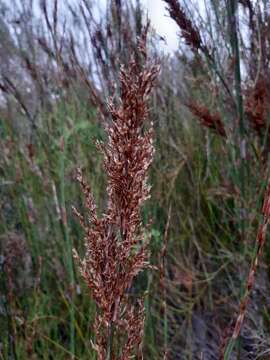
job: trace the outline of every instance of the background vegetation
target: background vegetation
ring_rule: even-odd
[[[162,41],[152,28],[149,43],[152,58],[160,58],[162,72],[151,100],[151,116],[155,129],[155,160],[151,170],[152,197],[145,207],[143,215],[145,223],[151,221],[151,262],[159,269],[142,273],[134,287],[134,292],[144,294],[146,311],[144,359],[218,359],[231,333],[245,287],[249,267],[256,248],[256,235],[265,187],[269,176],[270,42],[270,10],[268,1],[205,0],[202,12],[191,2],[167,0],[168,13],[179,26],[179,49],[174,55],[164,55],[159,49]],[[103,123],[110,120],[106,106],[106,98],[119,90],[117,80],[120,63],[127,64],[132,52],[136,53],[136,39],[141,33],[146,16],[140,2],[112,0],[107,3],[106,11],[100,16],[91,1],[83,0],[69,4],[65,2],[20,0],[11,4],[0,2],[0,222],[0,358],[7,359],[95,359],[89,340],[94,338],[92,325],[95,309],[94,304],[73,263],[71,248],[83,249],[83,232],[71,212],[72,204],[82,210],[81,192],[74,178],[75,169],[80,165],[94,192],[101,212],[104,205],[106,181],[102,166],[102,160],[95,147],[95,140],[104,138]],[[269,246],[267,242],[241,334],[231,359],[270,359]]]

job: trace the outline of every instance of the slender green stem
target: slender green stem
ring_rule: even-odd
[[[112,360],[113,358],[113,343],[114,331],[114,327],[112,321],[109,323],[108,336],[107,347],[107,351],[106,360]]]
[[[238,143],[237,152],[240,163],[238,171],[237,170],[241,196],[240,199],[240,207],[239,211],[241,236],[244,258],[245,259],[247,252],[246,241],[245,243],[246,227],[245,200],[246,196],[246,176],[247,172],[246,149],[245,129],[244,120],[244,115],[243,100],[241,84],[241,70],[240,59],[238,25],[238,19],[237,10],[238,2],[235,0],[228,0],[227,4],[228,16],[228,22],[230,26],[231,45],[232,49],[234,65],[234,82],[237,111],[237,117],[239,122],[239,126],[235,128],[238,130],[235,138]],[[227,345],[224,356],[224,360],[229,360],[236,344],[239,340],[231,338]],[[245,289],[245,283],[243,280],[241,287],[241,292],[240,296],[242,299]],[[240,346],[237,350],[240,351]]]
[[[69,312],[70,318],[70,349],[71,353],[75,356],[75,319],[74,296],[74,285],[75,281],[74,272],[73,262],[72,247],[72,243],[69,234],[68,227],[66,221],[66,210],[65,189],[65,143],[60,156],[60,194],[61,216],[61,225],[65,241],[67,248],[67,264],[70,281],[70,287],[71,295]]]
[[[228,14],[231,31],[231,43],[233,54],[233,61],[235,62],[234,71],[235,84],[235,88],[237,111],[237,116],[239,121],[238,134],[237,134],[239,141],[238,149],[238,153],[240,158],[239,179],[240,190],[241,194],[241,207],[240,212],[241,226],[241,230],[242,240],[244,240],[245,234],[245,210],[244,208],[246,192],[246,185],[245,183],[247,166],[246,159],[246,145],[245,132],[244,117],[243,100],[241,84],[241,75],[240,56],[238,34],[238,27],[237,6],[237,0],[229,0],[228,5]]]

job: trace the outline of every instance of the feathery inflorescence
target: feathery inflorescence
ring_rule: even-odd
[[[148,266],[147,242],[145,237],[140,214],[142,204],[149,196],[150,189],[147,183],[147,172],[152,161],[154,153],[153,140],[153,123],[148,124],[148,111],[147,100],[159,70],[159,65],[148,63],[146,48],[146,31],[139,41],[138,51],[142,54],[136,59],[132,58],[128,68],[120,67],[120,98],[118,102],[111,99],[108,104],[111,120],[106,126],[107,143],[98,143],[98,148],[104,156],[104,167],[108,178],[107,193],[108,199],[106,212],[100,217],[97,215],[95,202],[90,188],[84,180],[80,169],[77,177],[85,197],[85,206],[89,212],[89,222],[85,222],[83,217],[75,208],[74,210],[85,231],[85,255],[82,260],[74,250],[75,258],[78,260],[80,271],[88,286],[96,303],[98,310],[95,322],[96,341],[94,345],[98,355],[98,360],[111,359],[129,359],[133,354],[138,353],[143,335],[144,313],[142,299],[135,303],[130,301],[128,293],[137,274]]]
[[[226,134],[225,127],[222,121],[220,113],[216,112],[215,113],[211,113],[207,107],[198,103],[194,101],[190,101],[190,102],[186,104],[189,109],[193,115],[197,117],[202,126],[206,127],[214,131],[218,134],[223,137],[226,137]]]
[[[185,11],[181,5],[180,4],[178,0],[162,0],[168,5],[167,9],[169,12],[170,16],[177,24],[181,30],[181,35],[185,41],[188,46],[195,50],[198,50],[203,47],[202,42],[202,41],[199,30],[196,27],[188,17]]]
[[[256,131],[258,135],[261,135],[268,127],[267,121],[267,117],[269,112],[269,106],[270,96],[269,89],[266,79],[260,78],[256,83],[254,87],[250,87],[246,89],[245,95],[246,95],[245,105],[244,109],[248,120],[252,128]]]

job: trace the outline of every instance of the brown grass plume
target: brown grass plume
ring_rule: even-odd
[[[75,250],[75,256],[78,261],[80,271],[90,290],[98,308],[94,326],[96,335],[96,341],[93,345],[97,352],[99,360],[112,359],[126,360],[135,355],[140,359],[140,346],[142,342],[144,319],[144,312],[142,300],[130,301],[129,293],[135,276],[148,266],[147,242],[145,238],[145,232],[142,225],[140,211],[144,202],[149,196],[150,189],[147,183],[147,172],[154,156],[153,137],[153,125],[148,123],[148,111],[147,100],[159,70],[159,66],[148,62],[146,51],[146,38],[144,35],[138,45],[145,62],[143,66],[132,58],[127,68],[121,67],[120,72],[120,100],[111,99],[108,104],[111,117],[111,122],[106,125],[107,143],[99,143],[98,148],[104,156],[104,167],[108,178],[107,193],[108,201],[106,210],[100,218],[97,214],[95,202],[90,188],[84,180],[80,169],[77,177],[85,197],[85,205],[89,213],[89,221],[85,222],[83,216],[74,208],[75,213],[78,217],[85,231],[85,254],[83,259],[79,258]]]

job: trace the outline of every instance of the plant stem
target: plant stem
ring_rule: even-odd
[[[114,331],[114,327],[112,321],[110,321],[109,325],[108,336],[107,349],[107,353],[106,360],[112,360],[113,358],[113,341]]]
[[[70,315],[70,351],[75,357],[75,320],[74,297],[74,270],[73,266],[72,243],[69,235],[68,226],[66,222],[66,211],[65,188],[65,158],[66,154],[65,152],[66,148],[64,143],[60,156],[60,195],[61,217],[61,225],[65,241],[67,248],[67,265],[69,274],[70,284],[70,290],[71,294],[70,299],[70,307],[69,311]]]
[[[247,168],[246,157],[246,146],[245,133],[244,116],[243,101],[241,83],[241,75],[240,56],[238,34],[238,27],[237,6],[237,0],[228,0],[228,13],[229,23],[231,30],[231,44],[233,55],[233,61],[235,62],[234,69],[235,88],[237,111],[237,116],[239,121],[238,134],[238,154],[240,159],[239,176],[239,183],[241,195],[240,214],[240,222],[242,242],[245,238],[245,205],[246,187],[245,181]]]
[[[243,100],[241,82],[241,71],[238,32],[238,17],[237,12],[238,2],[235,0],[228,0],[227,6],[228,12],[228,23],[230,27],[231,46],[233,55],[234,69],[234,85],[236,98],[237,114],[237,118],[239,122],[239,127],[238,125],[235,139],[238,144],[237,151],[240,164],[238,171],[238,179],[240,191],[240,204],[239,215],[240,221],[241,243],[243,247],[243,257],[246,258],[247,248],[245,244],[246,228],[245,200],[246,196],[246,186],[245,182],[247,170],[246,151],[246,143],[245,134],[244,115]],[[236,344],[240,340],[231,337],[226,348],[224,356],[224,360],[229,360]],[[240,292],[241,299],[245,290],[245,284],[243,280]],[[240,348],[238,348],[239,352]]]

